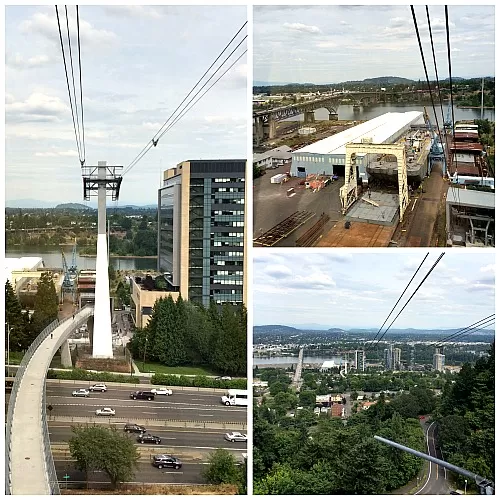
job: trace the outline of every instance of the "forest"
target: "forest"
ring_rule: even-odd
[[[247,320],[245,307],[224,304],[219,308],[213,301],[207,309],[201,305],[185,301],[180,297],[175,301],[170,296],[160,299],[154,305],[150,321],[144,329],[136,331],[129,345],[130,350],[135,358],[148,361],[161,363],[167,366],[203,366],[225,375],[233,375],[246,376],[246,330]]]

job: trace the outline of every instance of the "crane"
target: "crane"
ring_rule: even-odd
[[[444,126],[445,134],[447,130],[452,132],[451,112],[451,98],[448,105],[446,118],[443,125]]]
[[[423,116],[431,137],[431,146],[428,158],[428,174],[430,174],[431,166],[434,161],[438,161],[442,163],[443,169],[443,177],[447,172],[446,160],[444,152],[444,145],[441,143],[439,135],[434,131],[432,126],[430,120],[429,116],[425,107],[424,106],[424,111]]]
[[[77,248],[76,239],[75,237],[74,245],[72,251],[72,263],[68,270],[72,279],[75,279],[77,274],[78,269],[77,266],[77,255],[76,250]]]

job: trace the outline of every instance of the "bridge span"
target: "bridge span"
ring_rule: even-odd
[[[87,306],[75,313],[74,317],[61,321],[55,321],[40,333],[26,353],[17,371],[9,403],[6,426],[5,464],[6,468],[6,494],[23,495],[40,495],[59,494],[59,487],[50,445],[46,415],[46,399],[45,386],[46,376],[53,356],[74,331],[78,327],[87,322],[88,318],[93,315],[93,307]]]

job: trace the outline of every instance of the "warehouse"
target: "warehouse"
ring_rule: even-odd
[[[290,174],[297,177],[305,177],[311,174],[333,175],[335,173],[342,173],[345,166],[345,145],[349,143],[360,143],[364,142],[376,144],[392,144],[399,140],[413,126],[424,126],[423,112],[412,111],[401,113],[394,113],[390,112],[297,150],[292,153],[292,164]],[[359,174],[362,179],[367,179],[366,169],[369,162],[374,160],[377,155],[373,154],[358,154],[358,160]]]

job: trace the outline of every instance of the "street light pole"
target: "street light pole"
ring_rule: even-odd
[[[145,345],[143,359],[143,372],[144,374],[145,366],[145,362],[147,346],[148,338],[146,335],[145,341]]]
[[[465,490],[464,494],[466,495],[467,491],[467,479],[465,479]]]
[[[10,334],[11,330],[10,325],[7,321],[6,323],[7,327],[7,376],[10,377]]]

